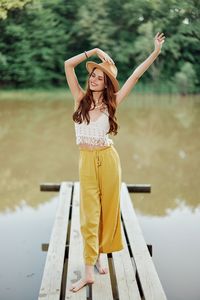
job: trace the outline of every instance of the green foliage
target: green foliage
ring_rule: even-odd
[[[9,11],[13,9],[21,9],[28,3],[32,1],[30,0],[0,0],[0,19],[6,19],[8,14],[8,10]]]
[[[74,28],[79,34],[79,36],[85,36],[87,32],[87,39],[91,47],[98,47],[100,40],[101,46],[105,51],[109,51],[110,48],[114,46],[114,40],[111,38],[113,33],[115,30],[109,18],[108,7],[108,0],[103,0],[99,1],[89,1],[87,7],[83,1],[79,8],[77,14],[77,21]]]
[[[196,75],[195,70],[192,64],[186,61],[180,70],[180,72],[178,72],[175,74],[175,78],[179,92],[184,95],[190,93],[194,92],[195,83],[197,79],[196,80]]]
[[[1,0],[0,13],[0,86],[5,88],[50,87],[67,87],[64,71],[63,62],[70,57],[95,47],[99,47],[110,54],[118,68],[118,79],[122,84],[140,63],[145,60],[154,48],[153,38],[158,31],[165,33],[166,39],[160,55],[138,82],[138,89],[142,89],[146,86],[152,86],[152,90],[163,91],[168,90],[173,92],[177,90],[182,93],[200,93],[200,9],[197,0],[167,0],[163,1],[153,0],[149,1],[143,0],[111,0],[92,1],[72,0],[27,0],[9,1]],[[86,74],[85,62],[76,67],[76,72],[81,84],[85,84]],[[90,59],[100,61],[96,56]]]

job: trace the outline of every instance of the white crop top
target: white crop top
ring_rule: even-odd
[[[85,121],[80,124],[79,124],[75,122],[76,143],[77,145],[82,144],[87,144],[93,146],[109,146],[113,143],[112,139],[110,139],[108,134],[106,133],[108,132],[110,127],[109,122],[109,118],[108,111],[107,109],[103,111],[102,111],[101,115],[96,119],[98,120],[92,121],[90,119],[90,123],[88,125]]]

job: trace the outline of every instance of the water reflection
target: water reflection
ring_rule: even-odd
[[[196,239],[199,228],[197,224],[200,214],[200,206],[199,171],[200,159],[199,153],[200,145],[199,137],[200,129],[200,97],[173,97],[148,95],[142,96],[133,94],[121,104],[118,113],[118,120],[120,125],[119,134],[113,139],[121,159],[123,178],[127,183],[149,183],[153,186],[151,194],[134,195],[134,204],[141,222],[147,242],[152,243],[157,252],[153,256],[156,263],[159,275],[170,299],[185,299],[186,292],[180,287],[180,283],[185,284],[184,277],[179,275],[185,272],[184,266],[175,264],[182,252],[184,258],[189,262],[186,252],[191,253],[192,261],[191,273],[198,275],[195,265],[198,255],[193,249],[199,249],[200,242]],[[15,291],[15,299],[27,299],[28,290],[34,289],[34,295],[38,292],[45,257],[44,253],[37,248],[35,253],[30,251],[34,235],[37,246],[47,242],[49,238],[48,233],[41,238],[38,234],[45,224],[42,219],[36,220],[40,210],[44,206],[47,219],[51,214],[50,201],[57,193],[41,193],[38,186],[43,182],[60,182],[64,180],[78,180],[78,150],[75,144],[74,128],[71,117],[73,110],[73,103],[70,96],[63,91],[55,93],[32,93],[30,97],[25,93],[1,94],[0,105],[0,194],[0,220],[1,252],[0,258],[1,274],[0,294],[4,296],[4,300],[11,299],[9,291]],[[189,283],[187,278],[187,290],[195,297],[190,297],[191,300],[196,300],[195,296],[199,291],[198,285],[194,279]],[[11,271],[7,267],[13,254],[13,260],[11,266],[15,265],[15,272],[10,276]],[[22,289],[28,277],[31,283],[22,297]],[[167,255],[171,263],[170,267],[173,272],[168,273],[166,259]],[[32,226],[27,227],[30,209],[32,212]],[[21,260],[13,252],[12,244],[17,247]],[[27,265],[27,261],[30,256],[35,256],[36,260]],[[184,241],[185,233],[192,238]],[[46,220],[48,225],[50,230],[52,224]],[[189,212],[184,215],[183,207]],[[9,241],[10,235],[16,239]],[[192,233],[194,225],[197,231]],[[23,275],[21,280],[19,275],[21,271]],[[29,250],[25,246],[29,243]],[[37,228],[33,224],[38,224]],[[165,222],[166,226],[162,227]]]
[[[137,97],[135,106],[127,102],[120,111],[119,118],[122,124],[120,132],[120,137],[118,140],[118,147],[124,160],[123,167],[125,181],[141,183],[144,182],[152,184],[152,191],[150,205],[140,203],[140,208],[145,214],[160,215],[165,215],[168,208],[176,208],[178,204],[177,198],[184,202],[189,206],[194,208],[198,206],[200,200],[199,181],[198,179],[200,174],[199,167],[200,157],[199,155],[200,143],[198,138],[200,129],[198,116],[200,112],[198,99],[175,99],[175,104],[169,106],[167,101],[165,106],[163,99],[160,104],[156,98],[154,106],[147,105],[143,107],[139,107],[139,100]],[[187,121],[182,120],[184,115]]]
[[[198,117],[200,112],[198,98],[180,98],[152,97],[146,98],[136,95],[122,103],[118,113],[118,119],[120,126],[119,134],[113,139],[120,154],[123,171],[123,179],[128,182],[139,183],[152,183],[152,207],[139,207],[146,213],[156,215],[164,215],[167,209],[176,207],[178,203],[175,199],[180,199],[195,209],[199,204],[200,192],[198,187],[200,171],[198,166],[200,162],[199,145],[200,122]],[[74,180],[78,178],[77,167],[78,150],[75,145],[74,130],[71,116],[73,109],[72,101],[60,100],[34,99],[34,95],[32,100],[0,101],[1,108],[0,112],[1,124],[0,130],[1,152],[0,164],[1,168],[1,180],[0,184],[1,194],[0,211],[13,210],[23,201],[34,208],[40,203],[47,200],[48,196],[41,195],[38,191],[39,183],[46,181],[60,182],[62,180]]]
[[[38,206],[37,209],[26,205],[26,203],[21,203],[20,207],[16,208],[14,212],[0,214],[0,235],[1,239],[0,256],[0,279],[0,299],[5,300],[9,300],[13,299],[20,300],[34,300],[38,298],[39,290],[43,272],[46,256],[46,252],[43,252],[41,247],[42,243],[48,243],[51,233],[58,201],[58,197],[52,197],[48,202]]]
[[[158,273],[164,289],[167,295],[167,299],[172,300],[176,299],[181,300],[188,300],[186,299],[197,300],[200,298],[200,290],[199,281],[200,273],[199,264],[197,263],[200,251],[199,233],[200,223],[200,207],[193,210],[187,207],[182,203],[178,208],[167,211],[167,215],[164,217],[153,217],[144,215],[137,211],[137,215],[145,237],[146,242],[153,245],[153,259]]]

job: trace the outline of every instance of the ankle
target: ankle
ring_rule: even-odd
[[[85,265],[85,276],[87,279],[94,278],[94,266],[92,265]]]
[[[90,283],[94,283],[94,277],[86,277],[85,280],[86,282],[90,284]]]

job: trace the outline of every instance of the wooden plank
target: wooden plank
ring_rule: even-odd
[[[102,265],[108,268],[108,273],[106,274],[99,274],[97,270],[97,272],[95,272],[95,282],[92,287],[92,300],[113,300],[112,289],[110,277],[110,273],[109,269],[108,262],[107,254],[101,254],[102,261]]]
[[[86,293],[87,291],[85,287],[76,293],[69,291],[72,283],[80,279],[84,274],[83,248],[82,247],[82,239],[80,231],[79,208],[79,199],[80,201],[79,192],[80,187],[79,183],[75,183],[74,194],[73,198],[72,215],[71,232],[70,243],[68,265],[67,283],[66,294],[65,299],[86,299]],[[92,286],[92,300],[100,300],[104,299],[109,300],[113,300],[111,283],[110,280],[110,273],[104,275],[98,274],[100,273],[95,272],[95,282]],[[102,264],[109,269],[107,256],[105,253],[102,257]]]
[[[150,193],[151,191],[151,185],[149,184],[126,184],[128,189],[129,193]]]
[[[113,252],[112,257],[113,255],[113,260],[115,271],[118,290],[119,299],[122,300],[133,300],[131,299],[137,300],[141,300],[141,299],[135,275],[136,272],[135,267],[132,262],[129,252],[123,228],[122,229],[122,234],[123,238],[124,248],[122,251],[117,252]]]
[[[61,185],[57,210],[53,228],[50,239],[49,247],[46,259],[44,271],[40,290],[39,295],[39,300],[46,300],[44,299],[53,300],[60,300],[61,284],[62,275],[64,256],[65,252],[66,238],[66,229],[68,226],[69,213],[72,191],[72,183],[66,182],[62,182]]]
[[[130,193],[150,193],[151,191],[151,185],[149,184],[127,184],[128,189]],[[48,182],[40,184],[40,191],[59,191],[60,189],[60,183],[46,183]]]
[[[60,189],[60,183],[44,183],[40,184],[40,191],[59,191]]]
[[[130,196],[127,188],[125,183],[122,183],[121,196],[122,201],[121,202],[121,210],[129,241],[135,262],[138,274],[140,280],[143,293],[146,300],[165,300],[167,299],[163,289],[151,257],[150,256],[143,236],[136,216]]]
[[[80,232],[80,228],[79,199],[80,192],[79,189],[79,183],[75,181],[74,186],[74,190],[72,206],[72,212],[71,227],[70,238],[69,251],[68,260],[67,281],[65,295],[65,299],[74,299],[79,300],[86,299],[86,289],[85,287],[75,293],[69,290],[72,284],[84,276],[85,272],[84,268],[83,253],[82,237]]]

